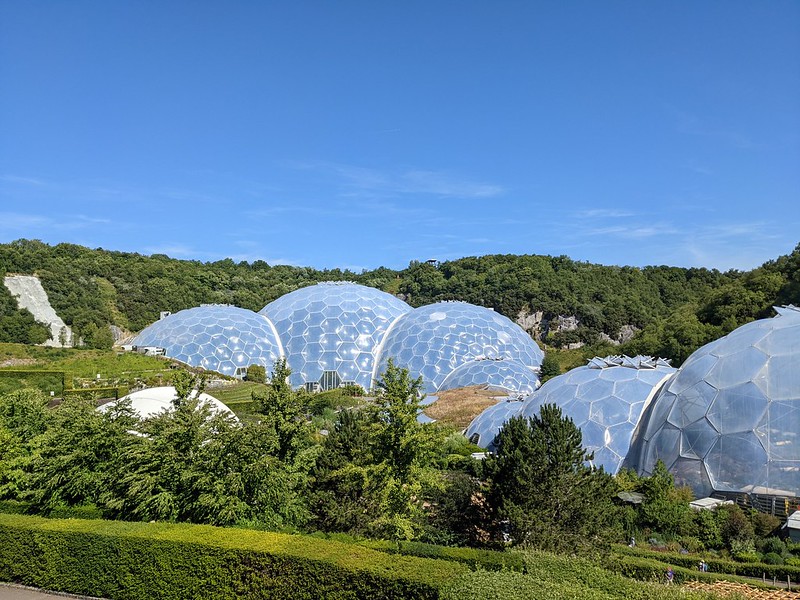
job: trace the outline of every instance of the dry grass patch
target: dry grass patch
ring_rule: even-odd
[[[473,419],[485,409],[497,403],[501,398],[505,398],[506,394],[501,391],[487,389],[474,386],[443,391],[437,394],[438,400],[423,411],[426,415],[440,422],[452,425],[460,429],[466,428]]]

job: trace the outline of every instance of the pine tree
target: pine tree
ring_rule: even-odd
[[[497,450],[495,456],[489,459],[486,466],[490,485],[487,498],[498,530],[508,536],[513,544],[555,551],[576,551],[593,547],[607,540],[614,510],[611,500],[614,488],[608,474],[585,465],[593,457],[583,449],[581,433],[570,418],[563,417],[559,407],[545,404],[533,418],[514,417],[500,432],[496,440]]]

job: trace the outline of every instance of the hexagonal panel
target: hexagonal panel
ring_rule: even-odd
[[[321,371],[335,370],[341,381],[352,381],[369,391],[373,386],[373,371],[378,347],[388,329],[397,318],[411,310],[410,306],[391,295],[376,289],[348,282],[326,282],[300,289],[280,297],[259,311],[272,320],[286,350],[287,362],[292,371],[290,382],[295,387],[319,382]],[[303,328],[296,325],[303,322]],[[325,381],[335,381],[331,377]]]
[[[594,465],[601,466],[610,473],[617,473],[628,452],[634,432],[647,403],[661,385],[677,371],[665,361],[648,357],[596,357],[585,366],[574,369],[548,381],[525,402],[521,414],[530,417],[537,413],[542,404],[555,403],[582,431],[584,447],[595,453]]]
[[[489,389],[500,390],[527,395],[532,393],[538,388],[539,382],[537,375],[533,370],[514,361],[485,359],[466,363],[457,368],[449,374],[440,386],[439,391],[470,386],[479,386]]]
[[[657,396],[643,435],[644,441],[638,463],[640,474],[650,474],[658,457],[673,456],[676,440],[661,433],[668,429],[681,429],[680,458],[672,467],[673,473],[680,474],[698,495],[707,495],[713,491],[773,493],[791,496],[800,495],[800,354],[800,311],[780,309],[778,317],[751,322],[698,350],[688,358],[675,377]],[[703,469],[694,468],[698,460],[702,461]],[[691,460],[692,468],[685,468],[686,460]]]
[[[276,331],[269,319],[251,311],[227,305],[204,305],[175,313],[148,326],[131,343],[136,346],[152,346],[163,347],[167,356],[193,366],[204,368],[231,376],[241,376],[236,369],[254,364],[264,366],[268,372],[282,353],[282,347]]]
[[[406,368],[415,376],[422,376],[426,393],[432,393],[438,390],[451,372],[465,363],[485,359],[503,359],[512,361],[529,368],[536,368],[541,364],[543,353],[529,335],[509,319],[489,309],[462,302],[441,302],[418,308],[400,317],[387,335],[382,347],[375,375],[379,376],[385,369],[389,358],[393,359],[396,365]]]
[[[506,422],[514,416],[518,415],[522,406],[522,402],[516,401],[503,401],[486,409],[475,418],[466,429],[465,436],[474,443],[490,451],[495,451],[493,441]]]

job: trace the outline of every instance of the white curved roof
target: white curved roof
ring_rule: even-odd
[[[141,390],[114,401],[101,406],[97,410],[104,412],[111,409],[116,403],[126,399],[130,400],[133,409],[141,419],[146,419],[154,416],[163,411],[168,411],[173,409],[172,401],[178,397],[175,388],[171,386],[164,386]],[[207,406],[214,412],[228,416],[238,420],[234,413],[223,403],[206,393],[201,393],[199,397],[200,403]],[[195,398],[197,392],[193,392],[190,397]]]

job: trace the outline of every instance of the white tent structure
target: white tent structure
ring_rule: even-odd
[[[163,411],[173,410],[173,402],[177,397],[177,392],[173,386],[165,386],[145,389],[135,392],[115,401],[100,406],[98,410],[104,412],[110,410],[115,404],[124,400],[130,400],[133,409],[142,420],[152,417]],[[234,413],[223,403],[206,393],[201,393],[199,397],[200,403],[209,407],[213,412],[228,416],[238,421]],[[194,399],[197,395],[195,390],[190,397]]]

